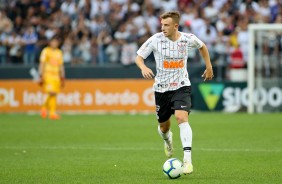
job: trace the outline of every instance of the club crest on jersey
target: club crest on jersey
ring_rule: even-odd
[[[178,48],[177,46],[179,52],[182,53],[186,52],[185,47],[186,49],[186,45],[184,44],[178,44]]]

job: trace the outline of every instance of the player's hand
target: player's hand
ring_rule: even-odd
[[[63,77],[60,78],[61,82],[61,87],[62,89],[65,85],[65,78]]]
[[[44,84],[43,79],[40,75],[39,81],[38,82],[39,86],[43,86],[43,82]]]
[[[141,72],[144,78],[148,79],[152,79],[154,77],[154,73],[153,72],[150,68],[146,67],[145,67],[141,69]]]
[[[207,68],[202,75],[202,76],[204,79],[204,81],[210,80],[214,79],[212,78],[214,77],[212,68]]]

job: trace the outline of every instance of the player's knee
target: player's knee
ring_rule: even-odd
[[[52,96],[56,96],[56,93],[54,92],[49,92],[49,95]]]
[[[176,114],[175,116],[176,118],[176,122],[177,120],[178,124],[185,122],[189,121],[188,120],[188,117],[186,115],[182,114]]]
[[[160,128],[161,132],[166,133],[168,131],[169,131],[170,128],[168,124],[166,123],[160,123]]]

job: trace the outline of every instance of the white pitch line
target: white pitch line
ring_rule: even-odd
[[[233,148],[197,148],[193,150],[205,151],[218,152],[282,152],[282,150],[276,149],[264,149],[266,150],[258,149],[249,149]]]
[[[36,149],[55,150],[93,150],[112,151],[123,151],[121,150],[130,151],[141,151],[145,150],[156,151],[162,150],[162,148],[157,148],[147,147],[149,148],[141,147],[98,147],[92,146],[94,147],[80,146],[0,146],[0,149],[13,150],[21,150]],[[280,149],[264,149],[266,150],[258,149],[252,149],[232,148],[193,148],[193,150],[197,151],[216,152],[282,152],[282,150]]]

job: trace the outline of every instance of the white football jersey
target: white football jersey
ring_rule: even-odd
[[[175,41],[172,41],[166,37],[164,35],[162,32],[155,34],[148,39],[140,48],[137,52],[138,55],[145,59],[153,52],[155,58],[156,64],[156,69],[157,73],[155,77],[155,82],[153,87],[154,91],[161,92],[172,91],[184,86],[191,86],[187,69],[187,65],[188,53],[191,48],[200,48],[203,46],[203,42],[194,35],[195,34],[179,32],[181,35],[179,39]]]

